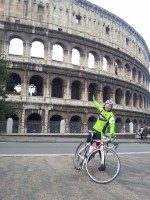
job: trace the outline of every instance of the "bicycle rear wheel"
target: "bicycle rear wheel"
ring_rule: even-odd
[[[73,158],[73,162],[75,169],[76,169],[80,170],[82,167],[83,162],[85,158],[86,153],[88,152],[89,146],[87,146],[86,142],[81,142],[83,143],[80,143],[76,150]]]
[[[101,156],[100,149],[97,149],[92,152],[87,159],[86,164],[86,169],[87,173],[91,179],[97,183],[103,184],[108,183],[112,181],[116,178],[119,173],[120,169],[121,166],[119,157],[118,156],[112,149],[106,148],[104,149],[105,157],[105,168],[103,171],[99,171],[99,169],[98,169],[101,165]]]

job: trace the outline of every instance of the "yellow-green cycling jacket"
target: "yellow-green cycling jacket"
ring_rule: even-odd
[[[95,130],[101,133],[101,137],[104,133],[104,135],[107,133],[108,129],[109,129],[111,137],[113,137],[115,132],[115,117],[113,113],[111,112],[113,111],[105,111],[101,105],[94,99],[93,98],[94,105],[98,110],[100,113],[100,114],[93,128]]]

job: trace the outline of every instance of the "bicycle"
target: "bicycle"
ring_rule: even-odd
[[[118,145],[118,143],[113,143],[110,147],[109,144],[110,139],[108,137],[104,137],[100,140],[93,140],[93,147],[94,149],[95,143],[99,143],[95,150],[94,150],[89,154],[88,154],[91,143],[88,143],[84,142],[80,143],[75,152],[75,154],[73,160],[74,165],[75,169],[81,170],[85,168],[88,175],[91,179],[97,183],[103,184],[108,183],[114,180],[118,175],[120,171],[121,165],[120,159],[116,153],[113,149],[113,148],[117,149]],[[103,171],[99,171],[101,163],[104,167],[105,166],[102,170]]]

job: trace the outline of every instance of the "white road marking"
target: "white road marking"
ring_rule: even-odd
[[[27,157],[34,157],[32,156],[39,157],[44,157],[59,156],[72,156],[75,154],[0,154],[0,157],[8,157],[6,156],[11,157],[20,157],[18,156]]]
[[[32,156],[39,157],[44,157],[59,156],[72,156],[75,154],[0,154],[0,157],[34,157]],[[148,152],[128,152],[116,153],[119,155],[125,155],[140,154],[150,154],[150,151],[146,151]]]

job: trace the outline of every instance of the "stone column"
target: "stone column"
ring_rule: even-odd
[[[95,61],[94,66],[96,70],[100,70],[100,57],[97,58],[93,61]],[[95,58],[95,57],[94,56],[94,58]]]
[[[12,134],[13,126],[13,119],[12,118],[8,118],[7,121],[7,131],[6,129],[7,134]]]
[[[63,98],[66,99],[67,99],[67,84],[65,82],[63,86],[64,94]]]
[[[20,132],[21,134],[25,134],[25,108],[24,110],[23,108],[22,113],[20,124]],[[26,125],[27,127],[27,124]]]
[[[52,52],[51,47],[52,49],[51,44],[51,39],[50,41],[48,37],[47,42],[45,49],[46,47],[46,53],[45,57],[46,55],[45,59],[46,63],[49,63],[47,64],[51,63],[52,57],[51,59],[52,55],[51,56]]]
[[[45,95],[46,97],[50,97],[50,83],[49,85],[50,81],[50,78],[48,73],[46,77],[46,82]]]
[[[4,44],[4,55],[9,55],[9,48],[10,42],[8,41],[7,40]]]
[[[103,70],[103,56],[101,55],[99,59],[99,69],[100,71]]]
[[[80,55],[80,66],[85,66],[85,54],[83,53],[81,54]]]
[[[130,126],[129,129],[130,133],[133,133],[133,127],[134,129],[133,122],[130,122]]]
[[[64,136],[65,132],[65,120],[61,120],[60,125],[60,134],[63,134]]]
[[[64,50],[64,61],[63,62],[67,64],[68,62],[69,64],[69,55],[68,50]]]
[[[87,80],[85,80],[85,84],[84,93],[84,99],[82,100],[88,101],[88,84]]]
[[[30,57],[31,59],[31,49],[32,45],[29,41],[28,39],[25,44],[24,42],[23,45],[23,53],[24,61],[26,61],[26,63],[29,59]]]
[[[71,99],[71,89],[70,80],[70,76],[68,76],[67,81],[67,85],[66,89],[67,87],[66,99]]]
[[[23,75],[23,79],[21,87],[21,95],[23,100],[26,100],[26,98],[28,95],[29,84],[28,83],[27,71],[24,71]]]

